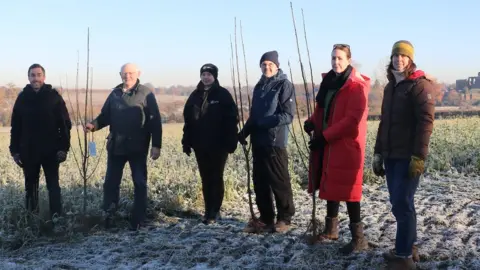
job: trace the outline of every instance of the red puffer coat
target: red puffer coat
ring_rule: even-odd
[[[323,169],[319,171],[319,159],[320,155],[319,151],[312,151],[313,159],[309,169],[309,180],[308,191],[310,194],[313,190],[313,181],[317,181],[315,186],[319,186],[319,197],[324,200],[358,202],[362,197],[362,189],[367,126],[368,106],[368,94],[370,90],[370,79],[353,69],[350,76],[336,95],[331,105],[330,113],[328,123],[328,128],[322,131],[324,109],[317,106],[309,120],[312,121],[315,127],[314,133],[323,132],[326,142],[323,159]],[[321,75],[325,77],[326,73]]]

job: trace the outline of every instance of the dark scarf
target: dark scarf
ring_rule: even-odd
[[[338,91],[345,83],[349,77],[353,69],[353,68],[350,64],[345,70],[345,71],[338,75],[332,70],[329,71],[322,81],[318,92],[316,98],[316,103],[317,101],[319,107],[321,108],[325,108],[325,100],[328,90],[334,90]]]
[[[196,90],[200,93],[201,99],[202,100],[200,109],[202,116],[206,111],[207,105],[208,95],[217,88],[220,87],[219,81],[216,78],[215,80],[208,90],[205,90],[205,86],[201,80],[200,81],[197,86]]]

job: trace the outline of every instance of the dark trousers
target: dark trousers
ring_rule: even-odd
[[[417,237],[416,225],[417,225],[415,205],[414,204],[414,196],[419,183],[419,177],[412,179],[408,176],[410,159],[385,159],[385,166],[387,183],[393,215],[395,216],[397,223],[396,241],[395,248],[398,256],[412,256],[412,247]]]
[[[132,222],[137,224],[143,222],[146,216],[147,202],[147,153],[134,155],[116,155],[108,153],[108,155],[106,176],[104,184],[104,203],[103,207],[105,211],[112,211],[112,206],[115,210],[119,201],[120,186],[123,175],[123,171],[126,163],[128,162],[131,169],[131,173],[134,185],[134,205],[132,218]]]
[[[360,202],[346,202],[348,214],[349,214],[350,223],[359,223],[361,220],[361,211]],[[327,201],[327,217],[334,218],[338,216],[340,203],[336,201]]]
[[[205,218],[210,218],[214,219],[220,211],[224,197],[224,177],[223,179],[224,170],[228,156],[228,152],[195,151],[195,154],[202,182],[202,189],[205,207]]]
[[[267,148],[261,147],[253,148],[253,179],[254,189],[256,196],[256,203],[261,215],[261,219],[264,223],[269,224],[273,223],[275,217],[272,192],[274,196],[277,209],[277,221],[283,221],[290,223],[291,219],[295,212],[290,176],[288,170],[288,154],[286,149],[274,147]]]
[[[55,154],[53,154],[40,159],[34,160],[23,159],[23,170],[25,179],[26,201],[26,206],[27,210],[37,213],[39,212],[38,203],[40,169],[43,168],[46,181],[47,188],[49,195],[49,201],[50,215],[53,216],[56,212],[59,216],[62,212],[61,193],[61,189],[59,183],[59,162],[58,162]]]

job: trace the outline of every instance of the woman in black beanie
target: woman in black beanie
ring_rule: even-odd
[[[237,137],[238,111],[232,96],[227,89],[220,86],[218,79],[218,68],[212,64],[206,64],[201,67],[200,74],[201,79],[196,88],[188,98],[184,108],[184,122],[182,144],[184,153],[190,156],[193,148],[202,180],[202,188],[205,206],[205,213],[203,222],[206,224],[214,223],[220,216],[219,214],[223,200],[224,194],[224,183],[223,178],[224,170],[228,155],[236,150],[238,141]]]

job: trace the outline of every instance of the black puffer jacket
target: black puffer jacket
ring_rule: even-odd
[[[110,129],[110,133],[108,137],[107,150],[111,153],[117,155],[126,155],[147,153],[151,139],[153,147],[161,148],[162,140],[162,128],[161,117],[155,96],[150,89],[143,86],[138,79],[136,85],[128,92],[123,93],[123,83],[113,89],[102,108],[100,115],[92,122],[96,131],[109,125]]]
[[[183,112],[184,118],[184,123],[182,143],[184,147],[188,147],[192,148],[196,151],[225,151],[231,153],[235,152],[238,142],[237,134],[238,132],[238,110],[231,94],[216,81],[212,87],[205,92],[204,85],[200,82],[197,87],[188,98]]]
[[[9,150],[11,154],[20,154],[22,159],[41,159],[46,156],[55,154],[59,151],[69,152],[70,146],[70,133],[72,125],[66,105],[62,96],[49,84],[44,84],[40,90],[36,93],[29,84],[19,94],[15,102],[13,109],[11,123],[11,137]]]

